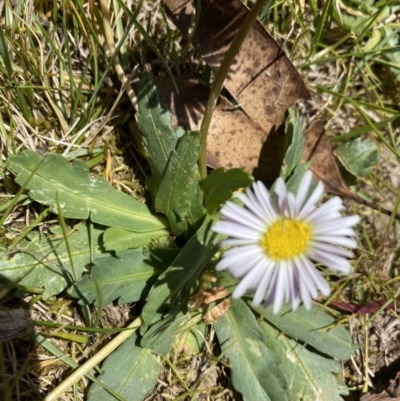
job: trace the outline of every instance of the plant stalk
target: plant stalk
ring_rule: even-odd
[[[240,48],[257,18],[261,12],[267,0],[257,0],[256,2],[250,10],[236,34],[229,48],[226,53],[213,82],[200,129],[201,137],[201,151],[199,159],[199,167],[201,179],[206,178],[207,174],[206,152],[207,150],[207,136],[213,113],[221,90],[225,79],[232,64]]]

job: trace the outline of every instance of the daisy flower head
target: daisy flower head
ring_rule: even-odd
[[[351,270],[351,265],[347,259],[353,257],[353,253],[347,248],[356,248],[355,233],[352,228],[360,220],[358,215],[344,217],[340,214],[344,207],[340,198],[336,196],[320,206],[315,205],[321,199],[324,189],[320,181],[307,199],[312,181],[312,171],[307,171],[303,177],[296,195],[289,192],[282,178],[278,178],[275,187],[275,193],[271,196],[262,182],[255,182],[246,192],[237,195],[244,207],[229,201],[221,207],[221,220],[213,226],[213,231],[229,236],[220,245],[233,247],[223,253],[222,258],[216,266],[217,270],[227,270],[240,281],[233,294],[234,299],[244,295],[246,291],[254,292],[253,305],[260,305],[263,301],[265,306],[273,305],[274,314],[279,311],[283,303],[291,303],[294,311],[302,301],[307,309],[311,308],[313,298],[317,297],[319,290],[326,298],[330,293],[330,286],[313,262],[321,264],[337,272],[348,274]]]

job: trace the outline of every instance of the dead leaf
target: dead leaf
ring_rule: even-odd
[[[210,304],[216,301],[224,298],[231,294],[230,293],[225,287],[214,287],[209,290],[204,292],[205,297],[204,299],[204,303],[206,304]]]
[[[382,308],[383,305],[387,303],[388,299],[384,298],[376,301],[371,301],[366,303],[360,304],[347,303],[335,301],[331,302],[330,306],[343,313],[356,314],[358,315],[373,314]],[[391,302],[383,309],[387,311],[397,309],[398,307],[397,303]],[[395,299],[400,302],[400,296]]]
[[[241,114],[234,124],[227,125],[214,116],[210,127],[208,147],[208,161],[212,167],[242,167],[263,181],[270,181],[276,178],[279,173],[284,154],[284,124],[288,107],[294,105],[297,100],[311,97],[302,79],[293,65],[276,42],[267,32],[261,23],[257,21],[242,46],[231,67],[224,85],[245,115]],[[240,0],[202,0],[198,25],[192,39],[192,44],[215,73],[218,69],[226,52],[248,12],[247,8]],[[193,3],[186,0],[164,0],[168,15],[181,32],[188,37],[192,25],[194,10]],[[246,129],[248,120],[252,122],[252,133]]]
[[[218,321],[220,317],[228,311],[231,304],[231,302],[230,298],[228,298],[223,301],[215,306],[206,313],[203,318],[204,323],[208,325],[210,325]]]
[[[324,183],[325,190],[330,193],[337,196],[346,197],[388,215],[392,215],[392,212],[365,200],[350,190],[345,184],[341,176],[340,172],[336,163],[332,148],[325,133],[323,122],[319,120],[315,122],[313,126],[304,133],[305,143],[302,157],[303,161],[307,161],[311,160],[311,169],[315,177]],[[400,218],[400,214],[395,214],[396,218]]]
[[[215,149],[207,154],[208,166],[215,167],[223,166],[228,168],[241,167],[248,171],[248,164],[260,165],[259,158],[261,144],[259,136],[260,128],[255,126],[249,118],[239,109],[222,97],[220,97],[216,106],[210,128],[210,135],[208,141],[208,149]],[[157,87],[161,103],[167,106],[172,115],[172,127],[179,125],[186,129],[199,130],[210,90],[189,74],[183,74],[175,77],[179,90],[179,94],[174,93],[170,78],[154,77],[154,82]],[[261,163],[266,171],[271,169],[267,168],[268,160],[264,158]],[[245,145],[246,157],[240,147]],[[270,162],[276,164],[276,159]]]
[[[304,133],[305,143],[302,157],[303,161],[307,161],[311,160],[311,169],[315,177],[324,183],[325,189],[326,191],[337,195],[350,197],[350,198],[363,203],[364,201],[347,188],[342,178],[335,160],[331,146],[325,133],[323,122],[319,120],[315,122],[313,126]]]

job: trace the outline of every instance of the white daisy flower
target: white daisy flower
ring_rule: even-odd
[[[228,201],[221,209],[221,220],[214,225],[213,231],[229,236],[220,245],[235,247],[224,252],[222,258],[216,267],[217,271],[228,269],[233,276],[241,280],[233,294],[233,298],[239,298],[249,290],[255,292],[252,305],[258,305],[264,301],[265,306],[273,305],[274,314],[279,311],[283,303],[291,303],[294,311],[302,301],[307,309],[311,308],[313,298],[317,298],[318,290],[326,297],[330,295],[330,286],[312,262],[320,263],[337,272],[348,274],[352,267],[347,259],[354,256],[347,248],[356,248],[355,233],[351,227],[358,223],[360,216],[343,217],[340,212],[344,207],[340,198],[336,196],[317,208],[316,204],[324,193],[323,185],[320,181],[310,197],[306,200],[312,180],[312,172],[306,171],[296,195],[287,191],[286,185],[282,178],[278,179],[275,185],[275,193],[272,197],[262,182],[256,182],[243,194],[237,195],[245,207]]]

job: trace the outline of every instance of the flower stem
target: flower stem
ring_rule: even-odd
[[[229,48],[226,53],[213,82],[200,129],[201,135],[201,151],[199,159],[199,167],[201,179],[206,178],[207,174],[206,156],[207,146],[207,136],[213,113],[224,81],[228,73],[229,69],[241,46],[248,34],[258,16],[262,10],[266,0],[257,0],[248,13],[241,26],[237,32]]]

